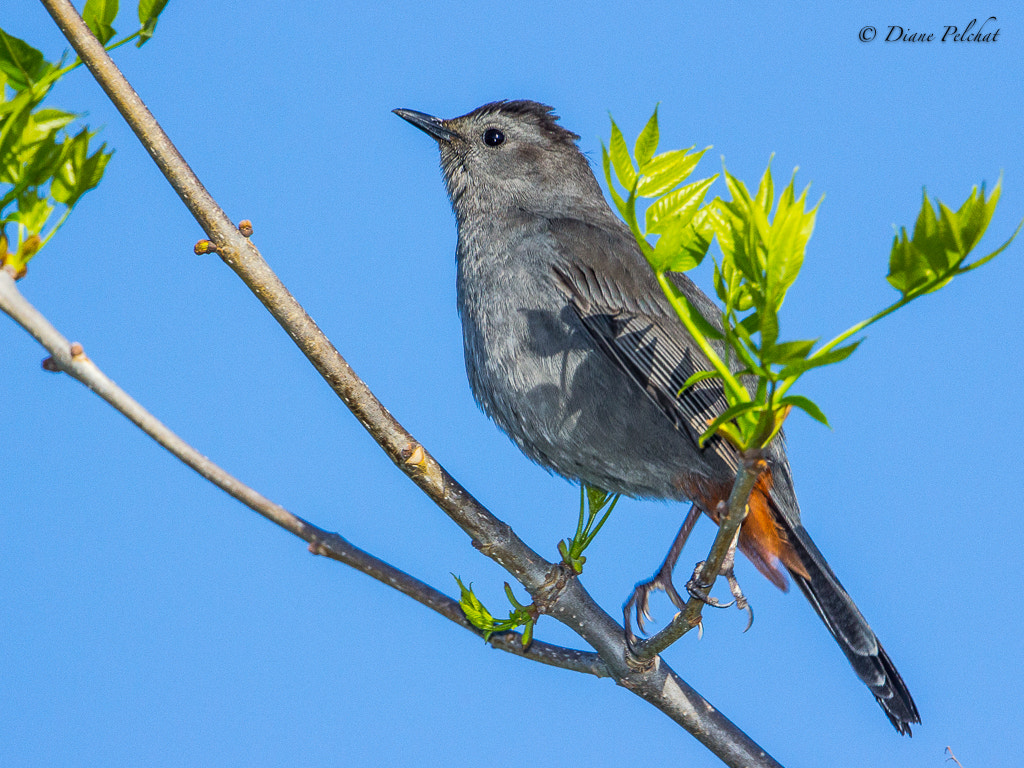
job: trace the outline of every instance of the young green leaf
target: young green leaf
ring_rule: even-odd
[[[592,510],[600,511],[614,495],[596,486],[585,484],[584,486],[588,507]]]
[[[1008,239],[998,248],[987,255],[967,265],[959,267],[958,274],[963,274],[979,267],[991,260],[1004,251],[1014,240],[1024,226],[1024,219],[1022,219],[1015,230]]]
[[[45,60],[42,53],[23,41],[11,35],[0,29],[0,71],[6,75],[9,86],[16,91],[22,91],[41,80],[53,66]]]
[[[33,192],[28,192],[20,197],[18,201],[18,208],[14,215],[10,217],[11,221],[22,225],[30,234],[39,235],[42,231],[54,209],[45,197]]]
[[[973,187],[971,193],[956,214],[961,222],[961,236],[964,247],[968,252],[976,246],[987,228],[993,214],[1001,192],[1001,178],[986,201],[985,196],[985,189],[983,184],[979,195],[977,187]]]
[[[845,345],[838,346],[823,353],[819,352],[803,360],[798,360],[788,364],[779,372],[779,378],[783,380],[790,380],[812,369],[841,362],[850,356],[857,349],[863,338]]]
[[[82,14],[82,18],[99,41],[104,45],[117,34],[111,24],[118,14],[118,0],[87,0]]]
[[[684,225],[671,228],[668,232],[660,236],[652,252],[648,257],[648,261],[656,271],[669,272],[685,272],[699,265],[706,255],[711,243],[691,222]]]
[[[140,0],[138,7],[138,15],[141,26],[139,35],[139,39],[136,45],[141,48],[153,35],[160,15],[163,11],[166,5],[168,0]]]
[[[72,122],[76,117],[76,115],[61,110],[48,108],[39,110],[34,113],[32,122],[37,135],[41,136],[60,129]]]
[[[819,204],[810,210],[805,210],[807,189],[797,199],[793,199],[794,176],[780,198],[771,228],[766,257],[766,300],[775,307],[776,311],[781,308],[786,294],[796,279],[802,266],[808,241],[812,234]]]
[[[710,422],[708,428],[700,436],[698,440],[699,445],[703,447],[710,438],[721,431],[723,426],[744,415],[755,411],[758,407],[757,403],[751,401],[749,402],[743,402],[732,405]],[[728,435],[728,429],[724,431]]]
[[[609,149],[612,167],[620,184],[627,190],[633,190],[636,180],[636,172],[622,133],[612,119],[612,132]]]
[[[772,155],[760,182],[754,201],[756,205],[760,206],[766,215],[770,215],[774,199],[774,195],[773,182],[771,172],[771,161],[774,155]]]
[[[659,142],[659,132],[656,106],[654,112],[646,125],[637,138],[634,149],[634,156],[641,172],[643,172],[645,166],[652,158]]]
[[[624,219],[628,214],[628,208],[626,203],[618,192],[612,176],[611,159],[610,152],[602,145],[602,162],[609,193],[616,207]]]
[[[19,94],[6,105],[10,107],[0,123],[0,168],[7,169],[11,164],[18,165],[22,162],[20,157],[25,131],[30,129],[32,118],[32,112],[37,105],[39,100],[27,91]],[[5,177],[10,172],[5,171]]]
[[[812,401],[805,397],[797,395],[788,395],[779,400],[779,405],[786,405],[798,408],[804,411],[813,418],[826,426],[830,425],[825,415],[817,405]]]
[[[697,384],[704,381],[721,378],[718,372],[711,370],[702,370],[694,373],[687,379],[677,393],[677,397],[682,395],[684,391]]]
[[[487,640],[493,632],[496,621],[473,592],[472,585],[468,587],[464,585],[460,578],[453,575],[460,588],[460,595],[459,604],[468,621],[475,627],[483,631]]]
[[[666,233],[670,228],[685,227],[692,220],[700,206],[708,189],[717,178],[717,174],[710,178],[694,182],[662,196],[649,206],[645,215],[646,227],[649,234]]]
[[[894,239],[891,251],[887,281],[905,297],[909,296],[912,292],[934,279],[935,275],[928,261],[908,237],[906,228],[901,228]]]
[[[773,345],[767,348],[762,347],[762,352],[765,362],[779,364],[805,359],[809,354],[818,340],[796,340]]]
[[[639,197],[654,198],[659,197],[680,184],[690,175],[708,148],[692,154],[693,146],[688,149],[673,150],[655,156],[642,168],[642,175],[637,186],[637,193]]]

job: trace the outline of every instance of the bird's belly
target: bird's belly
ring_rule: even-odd
[[[683,475],[715,475],[715,467],[704,459],[689,436],[681,434],[640,388],[599,350],[568,308],[560,314],[533,308],[489,307],[486,324],[478,323],[471,313],[463,312],[467,370],[472,390],[481,407],[531,459],[559,475],[632,496],[683,499]]]

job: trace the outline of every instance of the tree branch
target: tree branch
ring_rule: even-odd
[[[730,766],[778,766],[769,755],[683,681],[658,656],[638,669],[627,664],[624,629],[596,604],[577,579],[560,566],[551,564],[530,548],[504,523],[495,517],[464,489],[385,409],[274,274],[252,243],[241,235],[199,181],[68,0],[40,0],[152,157],[212,242],[224,262],[235,271],[301,349],[308,359],[390,458],[411,479],[472,538],[474,545],[509,571],[529,592],[537,605],[577,632],[596,650],[617,682],[661,709]]]
[[[458,602],[431,586],[359,548],[337,533],[324,530],[295,515],[243,483],[194,449],[106,376],[96,364],[86,356],[81,344],[69,342],[19,291],[11,274],[6,268],[0,268],[0,308],[39,342],[52,355],[43,364],[47,370],[66,373],[93,391],[183,463],[224,491],[267,519],[309,543],[310,552],[344,563],[399,591],[480,637],[484,634],[468,622]],[[522,648],[521,633],[510,632],[492,636],[489,642],[494,647],[535,661],[600,677],[607,677],[611,674],[595,653],[535,641],[526,649]]]

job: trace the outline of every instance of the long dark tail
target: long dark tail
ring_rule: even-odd
[[[789,540],[810,578],[790,571],[791,575],[834,637],[856,673],[868,687],[897,731],[902,734],[911,735],[911,724],[920,723],[918,710],[904,682],[871,628],[835,575],[801,524],[794,527],[786,526]]]

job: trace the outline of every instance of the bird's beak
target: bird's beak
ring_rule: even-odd
[[[457,137],[457,133],[445,127],[442,119],[414,110],[402,109],[393,109],[394,113],[440,142],[448,142]]]

